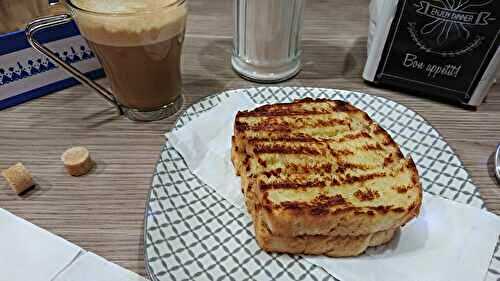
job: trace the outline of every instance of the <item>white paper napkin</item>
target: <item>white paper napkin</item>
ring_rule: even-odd
[[[108,261],[71,243],[12,214],[5,210],[0,208],[0,281],[100,281],[146,281],[142,277]]]
[[[60,273],[53,281],[82,281],[84,280],[93,281],[145,281],[146,279],[134,273],[108,261],[101,257],[89,252],[87,252],[82,255],[68,268]]]
[[[343,281],[452,281],[462,281],[483,280],[489,265],[500,231],[500,220],[495,214],[440,198],[425,194],[421,215],[403,228],[400,234],[388,245],[369,250],[363,256],[351,258],[305,257],[307,261],[322,267],[332,275]],[[176,131],[165,134],[168,140],[184,158],[191,171],[225,198],[241,210],[245,210],[243,196],[241,191],[239,178],[235,176],[230,157],[231,139],[234,117],[238,110],[249,109],[257,106],[247,96],[233,94],[219,106],[208,112]]]
[[[489,265],[500,231],[500,221],[496,215],[480,210],[480,209],[430,195],[425,193],[420,217],[405,226],[402,230],[387,246],[367,251],[364,255],[354,258],[344,258],[332,260],[324,257],[307,257],[308,261],[322,267],[340,280],[360,280],[369,281],[382,280],[391,281],[395,280],[418,281],[440,281],[483,280]]]
[[[200,177],[205,183],[214,188],[222,195],[231,196],[227,199],[241,209],[244,205],[244,199],[242,195],[239,178],[234,176],[234,170],[231,163],[231,138],[233,127],[233,121],[238,110],[250,110],[257,106],[248,96],[244,95],[232,94],[229,98],[225,99],[223,103],[212,110],[181,128],[173,134],[167,133],[167,137],[170,141],[184,157],[191,171]]]

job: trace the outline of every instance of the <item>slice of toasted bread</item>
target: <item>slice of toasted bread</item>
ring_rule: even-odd
[[[262,207],[255,199],[253,192],[249,191],[245,199],[245,203],[254,223],[255,236],[258,244],[264,250],[270,252],[276,252],[296,254],[326,255],[333,257],[339,257],[356,256],[361,254],[369,247],[378,246],[389,242],[399,228],[385,230],[379,232],[355,236],[346,235],[342,236],[315,235],[287,236],[280,236],[272,233],[263,220],[262,213]]]
[[[269,252],[275,252],[295,254],[325,255],[332,257],[341,257],[356,256],[361,254],[369,247],[383,245],[391,240],[398,229],[391,229],[370,234],[355,236],[334,236],[312,235],[305,235],[293,237],[281,236],[273,235],[267,228],[265,224],[258,218],[255,222],[255,234],[257,242],[262,249]]]
[[[242,187],[245,197],[250,197],[260,206],[262,223],[274,236],[291,237],[307,235],[342,236],[361,236],[396,229],[417,215],[421,206],[422,192],[417,170],[411,158],[405,159],[390,135],[373,121],[367,114],[345,102],[339,101],[303,99],[289,104],[266,105],[251,111],[239,112],[236,117],[233,139],[232,158],[235,167],[242,180]]]

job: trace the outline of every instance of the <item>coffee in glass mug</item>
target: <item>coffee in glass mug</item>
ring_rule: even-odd
[[[112,94],[108,94],[112,100],[129,119],[144,121],[157,120],[171,115],[181,108],[182,102],[181,56],[187,16],[187,4],[185,0],[78,0],[66,0],[65,3],[71,14],[66,16],[75,20],[80,31],[98,58],[111,84]],[[94,82],[86,83],[84,78],[79,80],[97,90],[101,95],[105,96]],[[72,71],[67,69],[72,66],[61,65],[67,70],[78,78]],[[28,32],[37,28],[28,25]],[[37,50],[42,51],[37,45],[30,42]],[[57,23],[57,19],[53,19],[51,24]]]

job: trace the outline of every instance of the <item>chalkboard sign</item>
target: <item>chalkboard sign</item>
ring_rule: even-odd
[[[418,92],[439,96],[444,96],[465,104],[477,105],[477,101],[471,102],[480,81],[485,78],[485,71],[496,71],[496,66],[491,65],[492,60],[497,52],[499,46],[500,16],[500,0],[401,0],[397,2],[391,25],[386,37],[373,81],[388,85],[411,89]]]

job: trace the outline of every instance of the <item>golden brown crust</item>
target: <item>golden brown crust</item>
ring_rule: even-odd
[[[373,233],[355,236],[351,236],[347,235],[341,236],[313,235],[304,235],[292,237],[288,236],[282,236],[271,233],[267,226],[263,220],[261,214],[262,209],[257,206],[253,206],[249,198],[246,203],[254,222],[254,227],[256,239],[260,247],[264,250],[270,252],[276,252],[298,254],[326,255],[333,257],[339,257],[356,256],[361,254],[369,247],[378,246],[387,243],[392,239],[399,228],[385,230]]]
[[[351,207],[340,209],[333,213],[326,213],[323,209],[315,210],[314,209],[310,212],[299,212],[297,209],[293,210],[271,209],[263,207],[262,217],[265,223],[270,230],[277,235],[286,236],[317,235],[342,236],[355,236],[378,232],[399,227],[405,224],[419,213],[416,207],[409,212],[389,211],[385,208],[378,208],[366,209]]]
[[[256,238],[259,245],[263,250],[270,252],[275,252],[297,254],[326,255],[332,257],[340,257],[357,256],[363,253],[369,247],[382,245],[390,241],[398,229],[391,229],[371,234],[356,236],[335,236],[307,235],[295,237],[278,236],[274,235],[267,230],[264,223],[256,224]]]
[[[236,118],[243,117],[259,117],[268,116],[299,115],[303,114],[312,115],[329,113],[333,111],[340,112],[355,112],[359,110],[348,103],[343,101],[337,100],[319,99],[306,98],[294,101],[293,103],[280,103],[261,106],[251,111],[241,111],[237,113]]]
[[[269,228],[273,229],[278,235],[291,236],[309,234],[326,234],[321,230],[327,225],[331,231],[325,233],[328,235],[361,235],[385,230],[397,227],[404,224],[419,213],[415,207],[420,206],[421,196],[419,199],[406,213],[402,212],[398,209],[385,206],[378,206],[366,208],[356,208],[344,202],[345,207],[340,208],[333,212],[333,216],[321,215],[321,206],[313,206],[308,214],[304,205],[302,208],[271,208],[260,203],[262,210],[264,219]],[[242,175],[242,186],[245,196],[249,200],[256,200],[255,190],[250,189],[251,179],[244,175],[245,166],[236,166]],[[294,232],[290,223],[292,221],[303,229],[307,229],[308,233],[298,232]],[[240,157],[233,148],[232,158],[235,163],[242,163],[238,159]],[[341,198],[337,197],[328,203],[338,203],[343,202]],[[363,227],[362,223],[371,222]],[[249,204],[246,205],[250,212]],[[324,202],[328,200],[323,197]],[[393,222],[389,225],[387,221]]]
[[[277,252],[295,254],[302,254],[325,255],[333,257],[339,257],[356,256],[361,254],[369,247],[382,245],[390,241],[399,228],[391,229],[369,234],[354,236],[345,235],[341,236],[312,235],[290,236],[282,236],[271,233],[264,221],[262,215],[262,209],[255,199],[254,192],[248,191],[245,197],[245,203],[254,223],[254,229],[257,242],[262,249],[269,252]]]
[[[422,190],[415,165],[411,159],[405,159],[397,145],[387,132],[370,119],[368,115],[345,102],[340,101],[304,99],[293,103],[264,106],[251,111],[237,113],[233,141],[232,160],[238,174],[242,177],[242,189],[246,197],[252,197],[261,210],[260,220],[273,235],[281,237],[293,237],[307,235],[340,236],[360,236],[396,229],[418,215],[422,197]]]

